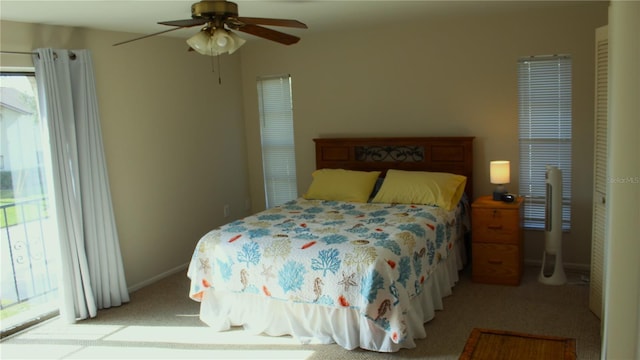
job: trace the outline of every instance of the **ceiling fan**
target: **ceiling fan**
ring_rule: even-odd
[[[297,43],[301,38],[261,26],[262,25],[307,29],[305,24],[297,20],[268,18],[244,17],[238,16],[238,7],[236,3],[223,0],[203,0],[191,5],[192,19],[157,22],[159,24],[171,26],[174,28],[113,44],[116,46],[184,28],[188,28],[201,25],[205,25],[199,32],[187,40],[190,50],[194,50],[204,55],[216,56],[226,52],[232,54],[246,41],[231,31],[236,30],[283,44],[288,45]]]

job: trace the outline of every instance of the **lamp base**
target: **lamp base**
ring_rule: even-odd
[[[504,185],[497,185],[493,192],[493,200],[496,201],[502,201],[503,199],[503,195],[507,194],[507,191]]]

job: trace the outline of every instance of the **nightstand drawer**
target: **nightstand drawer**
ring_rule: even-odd
[[[508,243],[517,244],[519,240],[520,224],[520,219],[519,212],[511,209],[501,209],[477,208],[473,210],[472,227],[473,242]]]
[[[477,282],[501,284],[519,285],[522,269],[520,247],[513,245],[501,244],[473,243],[472,248],[472,280]]]

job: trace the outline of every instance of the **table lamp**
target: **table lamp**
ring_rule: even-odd
[[[504,185],[510,183],[510,161],[490,161],[490,183],[497,185],[493,193],[493,200],[497,201],[501,201],[503,197],[507,192]]]

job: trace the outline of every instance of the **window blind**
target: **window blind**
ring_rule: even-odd
[[[530,229],[545,229],[546,165],[557,166],[562,172],[563,203],[562,216],[563,230],[570,230],[571,207],[571,178],[572,98],[572,61],[570,56],[537,56],[518,59],[519,126],[520,170],[519,192],[525,199],[524,227]]]
[[[276,76],[266,76],[258,78],[257,83],[261,129],[261,140],[266,206],[270,208],[297,198],[297,187],[293,125],[293,111],[291,91],[291,79],[289,75],[278,75]]]

